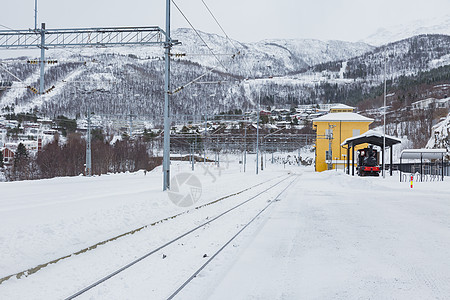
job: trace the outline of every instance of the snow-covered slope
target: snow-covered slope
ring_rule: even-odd
[[[450,112],[445,119],[444,119],[433,127],[433,133],[426,146],[426,148],[442,148],[447,149],[448,152],[450,152]]]
[[[374,33],[361,41],[374,46],[379,46],[407,38],[423,34],[443,34],[450,35],[450,14],[444,17],[438,18],[429,19],[421,20],[416,20],[408,24],[404,24],[395,26],[391,28],[380,28]]]
[[[52,93],[38,96],[26,91],[25,85],[38,86],[38,65],[29,66],[21,60],[7,61],[7,65],[24,83],[20,83],[8,73],[0,73],[0,81],[13,82],[13,89],[0,94],[0,108],[15,106],[16,113],[36,109],[46,114],[59,114],[72,116],[84,114],[86,110],[86,98],[95,98],[89,101],[95,113],[122,114],[131,111],[153,118],[162,114],[162,107],[159,99],[163,98],[162,90],[164,79],[163,49],[159,47],[135,47],[68,49],[50,50],[46,52],[47,59],[57,59],[59,64],[46,69],[45,80],[45,90],[55,84],[56,88]],[[172,38],[181,41],[182,45],[173,47],[173,62],[171,67],[172,81],[172,90],[183,85],[213,69],[215,70],[201,80],[212,82],[218,81],[231,82],[226,85],[191,85],[188,91],[174,95],[173,114],[198,113],[204,109],[204,98],[208,97],[208,101],[215,110],[207,113],[217,113],[220,105],[223,111],[234,108],[246,110],[253,106],[256,91],[249,97],[244,96],[242,81],[246,78],[256,78],[278,76],[301,72],[312,65],[335,60],[342,60],[363,54],[374,48],[364,43],[353,43],[337,41],[299,40],[270,40],[245,44],[217,35],[194,31],[190,29],[178,29],[172,32]],[[297,93],[290,88],[277,94],[283,97]],[[187,56],[176,56],[183,53]],[[97,94],[92,97],[87,95]]]
[[[18,279],[15,275],[0,283],[0,299],[64,299],[111,273],[145,255],[141,261],[77,298],[82,299],[166,299],[201,266],[213,259],[175,299],[448,299],[450,294],[450,231],[450,203],[448,199],[450,185],[446,182],[414,182],[414,189],[409,188],[409,182],[399,182],[398,177],[352,177],[335,170],[318,173],[309,168],[289,164],[281,165],[268,163],[261,173],[243,172],[237,156],[220,169],[198,163],[193,173],[188,162],[174,162],[171,173],[175,176],[188,173],[199,179],[201,192],[195,204],[188,207],[177,206],[166,192],[161,191],[161,167],[146,174],[142,172],[91,177],[58,178],[47,180],[0,183],[0,251],[0,279],[31,269]],[[217,216],[258,194],[287,176],[287,171],[298,176],[290,187],[290,178],[214,221]],[[198,225],[198,230],[181,238],[151,255],[147,254]],[[192,191],[187,184],[181,184],[178,194],[189,195]],[[231,194],[235,195],[197,209],[193,208]],[[267,208],[250,226],[243,227],[265,207]],[[146,225],[143,229],[116,239],[112,238]],[[255,165],[255,155],[248,159],[250,171]],[[241,234],[230,243],[225,243],[241,230]],[[264,183],[241,193],[236,193],[259,183]],[[223,251],[213,256],[222,246]],[[49,261],[64,258],[47,265]],[[95,244],[112,239],[100,245]]]
[[[294,72],[319,63],[345,59],[363,54],[374,48],[364,43],[355,43],[339,41],[323,41],[311,39],[281,39],[265,40],[255,43],[243,43],[213,34],[201,32],[197,33],[190,29],[183,28],[173,31],[172,37],[182,42],[181,46],[174,47],[174,52],[182,52],[187,54],[186,59],[211,67],[227,68],[226,71],[246,77],[274,75],[284,75],[289,72]],[[212,55],[210,49],[215,53],[216,57]],[[232,58],[238,51],[239,55]],[[237,59],[240,63],[235,63]],[[207,47],[203,41],[209,46]]]
[[[398,76],[407,76],[425,72],[431,69],[448,65],[450,58],[450,35],[422,35],[376,48],[363,43],[352,43],[337,41],[299,40],[278,39],[261,41],[256,43],[242,43],[217,35],[185,29],[179,29],[172,32],[173,38],[181,41],[182,45],[173,48],[173,54],[183,53],[187,56],[173,56],[171,67],[171,90],[182,87],[203,75],[200,81],[190,85],[171,97],[171,113],[178,116],[212,114],[237,109],[245,111],[254,109],[258,98],[264,107],[290,107],[300,104],[332,102],[346,102],[354,105],[382,81],[384,59],[387,53],[388,76],[395,80]],[[13,82],[13,88],[0,94],[0,110],[13,107],[15,112],[37,111],[44,116],[51,117],[62,115],[73,117],[85,115],[88,105],[95,114],[124,115],[130,112],[143,117],[155,124],[162,124],[164,89],[164,64],[163,49],[159,47],[118,47],[114,48],[95,48],[48,50],[46,57],[59,60],[58,64],[46,69],[45,88],[56,87],[50,94],[36,95],[25,89],[25,85],[38,87],[38,67],[17,60],[6,62],[7,68],[25,83],[20,83],[9,74],[0,72],[0,81]],[[179,122],[190,121],[183,117]],[[214,57],[208,47],[214,52]]]

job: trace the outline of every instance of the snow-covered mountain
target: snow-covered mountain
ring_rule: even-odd
[[[390,28],[380,28],[374,33],[361,41],[374,46],[379,46],[415,36],[419,35],[428,34],[439,34],[450,35],[450,14],[446,15],[446,16],[438,18],[420,20],[416,20],[408,24],[404,24],[395,26]]]
[[[432,129],[432,135],[426,146],[426,148],[440,148],[447,149],[448,152],[450,152],[450,112],[445,119],[444,117],[438,124],[436,124]],[[446,158],[450,160],[450,157]]]
[[[182,42],[181,46],[174,47],[174,52],[186,53],[186,59],[208,67],[216,67],[223,71],[248,78],[272,75],[283,75],[301,70],[313,65],[325,62],[345,59],[360,55],[374,49],[373,47],[361,42],[355,43],[339,41],[323,41],[311,39],[281,39],[265,40],[255,43],[241,43],[237,41],[227,39],[218,35],[201,32],[197,33],[190,29],[182,28],[173,32],[172,37]],[[210,49],[217,55],[212,55]],[[206,46],[203,41],[209,46]]]
[[[212,114],[233,109],[253,110],[259,98],[262,106],[291,107],[301,104],[332,102],[345,102],[354,106],[381,83],[384,60],[387,53],[388,76],[393,79],[425,72],[437,67],[448,66],[450,59],[450,36],[440,35],[424,35],[400,41],[376,48],[363,43],[352,43],[336,41],[300,40],[269,40],[245,44],[216,35],[199,32],[201,40],[193,30],[180,29],[173,32],[172,36],[184,44],[173,48],[173,54],[186,54],[186,56],[174,56],[171,68],[172,83],[171,90],[190,85],[171,97],[171,108],[173,116]],[[90,48],[47,51],[47,58],[58,59],[59,63],[46,67],[45,89],[56,86],[49,94],[35,96],[26,86],[38,87],[39,83],[39,68],[35,65],[28,65],[24,58],[13,61],[5,61],[8,70],[24,82],[20,82],[8,73],[0,73],[0,81],[12,83],[12,88],[0,93],[0,109],[14,107],[15,112],[38,112],[48,117],[63,115],[73,117],[85,115],[88,107],[97,114],[135,114],[144,116],[160,124],[163,112],[164,60],[162,47],[122,47],[118,48]],[[192,80],[205,74],[200,81],[190,84]],[[436,78],[446,71],[441,69],[440,73],[430,74]],[[214,57],[208,47],[214,52]]]
[[[46,90],[55,84],[54,92],[44,95],[34,95],[24,87],[29,86],[38,86],[39,71],[37,65],[26,65],[26,59],[6,62],[13,74],[24,82],[19,82],[8,73],[1,73],[0,81],[13,82],[13,88],[0,95],[0,108],[15,105],[15,111],[25,111],[36,110],[49,114],[79,115],[86,111],[87,98],[92,98],[90,102],[98,113],[121,114],[131,111],[152,116],[161,114],[162,108],[159,99],[163,99],[163,49],[159,47],[118,47],[116,48],[89,48],[47,51],[47,57],[58,60],[60,64],[47,66],[45,80]],[[247,109],[253,106],[259,84],[254,84],[249,88],[241,83],[245,79],[253,80],[264,77],[283,76],[288,74],[302,72],[314,64],[347,59],[371,51],[373,47],[363,43],[353,43],[337,41],[301,40],[271,40],[244,44],[237,41],[232,41],[217,35],[194,31],[190,29],[179,29],[173,32],[172,37],[183,43],[173,48],[173,54],[183,54],[187,56],[174,56],[171,70],[172,76],[172,90],[183,85],[213,69],[202,81],[237,82],[226,85],[213,85],[207,86],[191,85],[188,91],[175,95],[172,107],[175,113],[199,113],[204,109],[206,96],[214,112],[235,108]],[[299,98],[300,94],[290,88],[278,94],[283,98],[289,96]]]

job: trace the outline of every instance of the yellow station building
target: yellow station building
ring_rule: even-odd
[[[348,138],[355,136],[359,136],[369,130],[369,126],[374,120],[370,118],[363,116],[353,112],[354,108],[343,104],[340,104],[330,108],[330,113],[317,118],[313,120],[313,127],[316,132],[315,161],[315,170],[319,172],[331,169],[344,169],[347,159],[347,150],[341,147],[341,143]],[[362,144],[354,148],[357,150],[367,147],[367,144]],[[354,159],[350,156],[350,165]]]

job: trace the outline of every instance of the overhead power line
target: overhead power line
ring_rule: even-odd
[[[22,80],[16,76],[11,72],[4,67],[3,68],[1,61],[0,63],[0,68],[1,68],[6,72],[8,73],[16,79],[20,81],[21,82],[23,82],[23,80]]]
[[[236,55],[240,55],[241,54],[240,51],[235,44],[229,37],[217,19],[214,15],[211,10],[208,6],[204,0],[202,0],[203,3],[206,8],[216,22],[219,27],[222,31],[225,36],[232,46],[236,51],[236,54],[231,57],[234,59]],[[254,77],[252,73],[251,69],[248,64],[246,60],[244,59],[243,61],[250,73],[250,77]],[[239,41],[238,43],[240,44]]]
[[[6,28],[6,29],[18,32],[18,30],[13,29],[7,26],[0,24],[0,27]]]
[[[217,24],[224,34],[225,36],[231,44],[235,49],[235,50],[239,52],[239,51],[227,34],[217,19],[212,12],[208,6],[205,2],[206,1],[202,0],[202,2]]]
[[[197,35],[202,41],[222,67],[227,71],[229,70],[224,66],[224,65],[218,58],[216,55],[206,42],[201,36],[199,32],[197,30],[189,20],[183,12],[175,2],[174,0],[170,1],[172,2],[180,13],[191,27]]]

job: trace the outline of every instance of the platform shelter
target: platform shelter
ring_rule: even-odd
[[[399,169],[400,171],[400,181],[402,181],[402,172],[406,172],[403,163],[404,160],[409,160],[420,161],[419,169],[417,171],[418,175],[414,181],[424,181],[424,175],[430,175],[434,178],[444,180],[444,158],[447,153],[447,149],[406,149],[401,152]],[[410,173],[413,173],[417,170],[413,170],[409,169]]]
[[[385,147],[390,147],[390,176],[392,176],[393,162],[393,145],[402,143],[400,139],[387,135],[383,136],[382,133],[370,130],[360,135],[352,137],[345,140],[341,145],[343,147],[347,146],[347,174],[350,174],[350,164],[352,169],[352,175],[354,175],[355,166],[354,162],[350,163],[350,154],[353,159],[354,155],[355,147],[361,144],[370,144],[378,146],[381,148],[383,158],[385,154],[385,150],[383,146],[383,142],[385,136]]]

